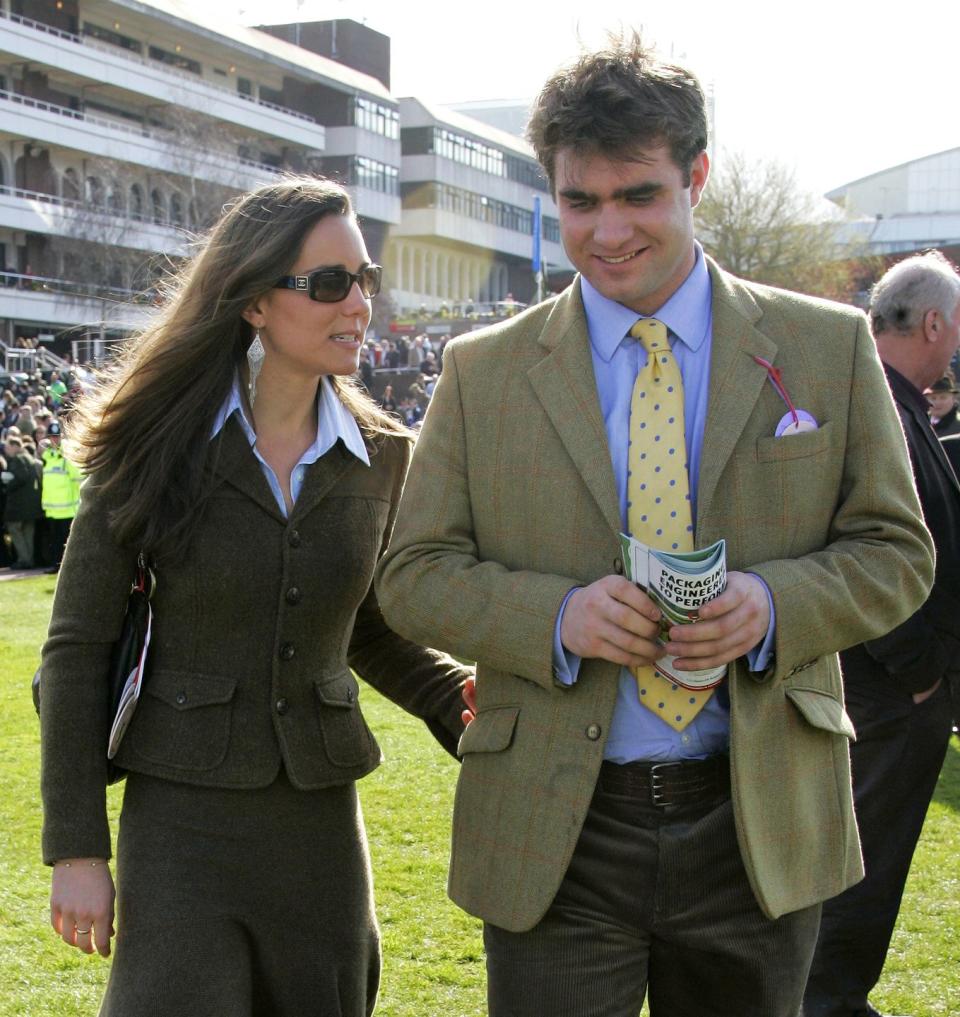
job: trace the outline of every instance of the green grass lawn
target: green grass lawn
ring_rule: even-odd
[[[364,711],[384,750],[386,762],[360,785],[374,868],[378,913],[383,934],[384,964],[379,1014],[389,1017],[480,1017],[485,1011],[483,956],[479,922],[460,913],[445,897],[449,822],[457,765],[441,751],[418,723],[366,688]],[[0,583],[0,826],[0,1017],[88,1017],[96,1012],[109,963],[68,949],[54,935],[47,920],[48,870],[41,864],[39,851],[38,728],[28,688],[45,631],[55,580],[51,576]],[[885,1012],[925,1017],[947,1017],[960,1011],[960,752],[954,742],[919,847],[886,970],[873,1002]],[[115,819],[122,787],[111,790],[111,808]]]

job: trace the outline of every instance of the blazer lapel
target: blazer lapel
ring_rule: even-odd
[[[604,424],[600,409],[585,317],[583,310],[578,280],[558,298],[539,338],[539,342],[548,352],[527,374],[536,395],[557,432],[576,468],[615,534],[622,528],[618,499]]]
[[[224,481],[237,488],[272,516],[286,522],[262,470],[242,429],[232,415],[225,423],[221,432],[211,443],[211,459],[213,472]]]
[[[301,518],[311,512],[322,499],[326,496],[353,464],[364,470],[368,469],[347,450],[342,441],[338,439],[334,445],[314,463],[307,468],[305,479],[292,514],[292,518]]]
[[[715,263],[708,259],[712,285],[712,346],[707,416],[701,458],[697,495],[698,532],[700,521],[708,511],[720,477],[745,428],[767,380],[767,371],[752,358],[757,356],[773,364],[777,354],[777,345],[753,325],[763,314],[748,292],[719,270]]]

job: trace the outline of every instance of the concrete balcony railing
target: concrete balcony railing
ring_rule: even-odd
[[[155,308],[153,295],[104,285],[83,283],[51,277],[44,277],[12,272],[0,272],[0,318],[25,323],[37,323],[62,328],[82,326],[93,330],[102,328],[129,331],[142,327],[148,322]]]
[[[73,34],[0,9],[0,50],[32,63],[55,67],[95,82],[102,82],[151,99],[180,106],[208,115],[213,112],[217,119],[254,131],[319,150],[324,148],[324,128],[311,117],[291,109],[221,86],[202,77],[87,37]]]
[[[96,207],[86,203],[64,199],[54,195],[0,185],[0,228],[109,244],[146,252],[180,256],[187,254],[187,238],[182,224],[148,221],[141,217]]]
[[[93,116],[51,103],[0,89],[0,129],[44,145],[57,146],[179,175],[197,178],[240,189],[249,189],[274,178],[281,172],[277,167],[231,156],[223,152],[186,147],[176,133],[143,127],[134,127],[105,118]]]

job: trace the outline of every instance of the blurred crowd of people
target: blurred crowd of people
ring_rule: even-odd
[[[443,350],[452,337],[447,335],[438,337],[424,333],[411,337],[399,335],[394,338],[366,342],[360,364],[360,376],[366,388],[378,401],[383,409],[397,416],[409,427],[418,427],[425,413],[442,366]],[[398,391],[400,386],[388,382],[379,396],[376,381],[376,371],[416,372],[415,380],[406,385],[406,393]]]
[[[71,522],[79,504],[80,471],[65,455],[62,446],[62,425],[79,390],[78,381],[72,376],[53,371],[47,374],[17,375],[8,378],[0,393],[0,568],[17,570],[44,567],[50,573],[58,571]]]

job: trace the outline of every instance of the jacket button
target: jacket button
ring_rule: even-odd
[[[176,703],[181,706],[187,702],[187,696],[185,692],[181,691],[176,694]]]
[[[301,538],[299,532],[296,530],[291,530],[288,535],[288,544],[292,547],[296,548],[300,546],[301,542]]]
[[[619,575],[623,575],[624,569],[622,559],[618,556],[614,561],[613,566],[615,574]]]
[[[599,739],[602,732],[601,726],[597,724],[591,724],[586,728],[585,733],[588,739],[595,741]]]
[[[288,712],[289,706],[288,702],[284,697],[277,700],[275,705],[276,711],[280,716],[284,715]]]
[[[295,646],[291,643],[285,643],[280,646],[279,655],[281,660],[288,661],[294,657],[295,653]]]
[[[299,588],[294,586],[289,588],[286,592],[285,597],[288,604],[293,605],[298,604],[302,599],[302,593]]]

